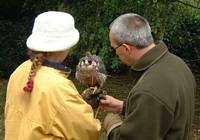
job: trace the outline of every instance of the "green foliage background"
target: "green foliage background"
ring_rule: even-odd
[[[20,2],[15,0],[8,0],[13,1],[11,6],[14,4],[18,3],[18,8],[16,8],[16,16],[12,15],[13,10],[9,17],[5,16],[6,14],[0,16],[0,47],[2,48],[0,54],[0,76],[7,78],[13,70],[23,61],[29,57],[26,54],[26,39],[31,32],[34,18],[41,12],[52,10],[57,10],[71,13],[75,17],[76,27],[80,33],[80,41],[73,50],[65,63],[73,69],[78,62],[79,58],[84,57],[85,52],[89,51],[100,56],[103,60],[109,73],[122,73],[128,71],[128,67],[121,62],[116,56],[112,56],[109,52],[110,44],[108,38],[108,29],[111,22],[117,17],[122,14],[132,12],[137,13],[145,17],[150,23],[155,40],[164,40],[171,52],[179,56],[189,63],[192,62],[198,62],[192,69],[199,70],[200,48],[200,12],[198,0],[196,2],[188,3],[188,1],[168,0],[108,0],[75,0],[77,1],[69,0],[47,0],[41,1],[37,0],[33,1],[29,0],[20,0]],[[7,9],[5,5],[2,11],[6,11]],[[185,4],[193,4],[191,7]]]

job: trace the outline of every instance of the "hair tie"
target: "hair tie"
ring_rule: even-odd
[[[26,86],[22,89],[26,92],[31,92],[33,89],[34,81],[31,79],[29,79],[27,83],[26,82]]]

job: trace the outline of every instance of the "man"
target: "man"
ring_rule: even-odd
[[[129,13],[120,16],[111,23],[110,28],[109,37],[111,45],[111,48],[121,60],[129,66],[131,66],[131,73],[133,80],[133,86],[125,102],[108,95],[107,94],[106,99],[101,99],[101,107],[108,111],[121,113],[124,117],[123,121],[118,114],[110,113],[105,117],[104,123],[104,127],[107,132],[108,138],[110,140],[191,140],[192,138],[191,131],[192,133],[192,123],[194,112],[194,98],[196,90],[196,85],[195,80],[190,70],[183,60],[169,52],[166,46],[162,40],[155,44],[151,33],[151,29],[148,21],[139,15],[133,13]]]

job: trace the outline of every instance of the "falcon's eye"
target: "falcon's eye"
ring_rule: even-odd
[[[91,64],[92,64],[92,61],[89,60],[88,63]]]

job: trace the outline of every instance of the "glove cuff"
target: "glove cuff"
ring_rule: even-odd
[[[115,128],[123,124],[121,123],[123,122],[119,122],[115,124],[110,127],[107,131],[107,136],[109,136],[110,132]]]

